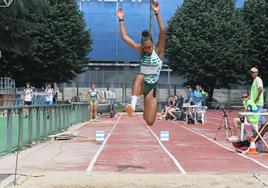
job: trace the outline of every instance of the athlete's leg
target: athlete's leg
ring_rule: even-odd
[[[129,116],[133,116],[135,111],[137,100],[139,96],[143,94],[144,88],[144,76],[140,74],[136,76],[133,80],[132,87],[132,91],[131,104],[128,104],[126,107],[126,111],[128,115]]]
[[[156,93],[156,89],[152,89],[144,98],[144,118],[147,124],[147,125],[152,126],[154,123],[156,118],[157,112],[157,102]]]
[[[144,76],[140,74],[138,75],[136,75],[132,82],[132,96],[139,96],[143,94],[144,88]]]
[[[93,102],[91,101],[90,101],[90,120],[94,119],[93,118],[94,112],[93,106]]]
[[[94,117],[93,119],[96,120],[97,116],[97,104],[96,101],[93,105],[93,107],[94,111],[93,109],[94,115],[93,113]]]

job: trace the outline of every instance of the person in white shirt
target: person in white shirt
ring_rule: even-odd
[[[48,83],[46,87],[44,95],[45,95],[45,105],[50,106],[48,105],[53,105],[53,99],[54,93],[54,89],[52,88],[50,83]]]
[[[29,106],[32,105],[33,91],[31,86],[29,82],[28,83],[27,81],[26,86],[23,91],[24,104],[25,106]]]
[[[24,106],[30,106],[32,105],[33,91],[30,83],[28,82],[27,82],[22,94],[24,102]],[[24,117],[27,118],[29,113],[29,112],[28,108],[25,108],[24,113]]]
[[[54,90],[51,85],[51,83],[47,83],[46,88],[44,93],[45,97],[45,104],[46,106],[50,106],[53,105]],[[50,117],[51,112],[51,108],[48,108],[47,113],[47,119],[51,118]]]

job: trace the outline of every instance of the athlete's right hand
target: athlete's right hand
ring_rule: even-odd
[[[124,15],[125,14],[123,9],[122,8],[118,8],[117,13],[117,15],[119,19],[123,19]]]

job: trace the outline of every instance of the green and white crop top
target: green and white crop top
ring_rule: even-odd
[[[162,66],[162,61],[159,57],[154,48],[154,49],[151,55],[146,54],[142,54],[140,60],[141,63],[140,68],[140,73],[144,75],[144,80],[146,83],[153,84],[158,82]]]

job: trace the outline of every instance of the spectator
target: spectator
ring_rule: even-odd
[[[46,88],[44,93],[45,97],[45,104],[46,106],[50,106],[53,105],[54,89],[52,87],[51,83],[47,83]],[[51,111],[50,107],[47,111],[48,115],[47,114],[47,119],[51,118],[50,117]]]
[[[27,106],[31,106],[32,104],[33,95],[33,91],[30,83],[28,82],[27,81],[26,86],[23,91],[22,97],[24,101],[24,106],[26,106],[25,110],[24,111],[24,118],[27,118],[29,113],[29,108],[28,110]]]
[[[200,89],[200,93],[201,92],[203,97],[202,104],[203,108],[206,104],[206,102],[208,95],[208,93],[204,91],[203,87],[200,85],[199,84]]]
[[[177,106],[179,101],[178,100],[178,96],[174,95],[176,96],[171,97],[171,103],[168,109],[167,110],[167,114],[168,114],[173,118],[171,119],[175,120],[177,119],[175,115],[175,113],[177,110]]]
[[[203,96],[201,91],[201,87],[198,83],[196,86],[196,88],[193,92],[193,102],[196,103],[194,104],[198,106],[198,110],[202,110],[202,106]]]
[[[259,112],[262,112],[264,104],[263,86],[263,84],[262,80],[258,75],[258,69],[254,67],[252,69],[251,67],[250,73],[253,80],[253,82],[251,88],[250,96],[251,100],[252,100],[256,103]],[[264,116],[260,116],[259,123],[260,121],[261,126],[264,126],[266,122],[265,118]],[[259,142],[259,144],[258,149],[260,153],[262,149],[262,142]]]
[[[168,117],[166,116],[170,113],[168,113],[170,109],[174,104],[173,105],[174,101],[173,103],[173,97],[171,96],[168,97],[165,107],[162,109],[162,112],[160,118],[159,117],[160,120],[164,118],[165,119]],[[170,114],[171,116],[173,115],[171,114]],[[175,117],[174,114],[173,117]]]
[[[254,67],[252,69],[251,67],[250,73],[253,80],[253,82],[251,88],[250,95],[250,99],[254,101],[257,106],[259,112],[261,112],[263,108],[264,104],[263,86],[263,82],[261,78],[258,75],[258,69]],[[265,125],[265,123],[266,121],[264,116],[260,116],[260,120],[261,126]]]
[[[247,91],[246,91],[242,93],[242,98],[244,109],[244,111],[249,112],[253,112],[257,113],[258,111],[258,110],[257,106],[253,100],[251,100]],[[233,122],[234,124],[234,134],[235,136],[230,137],[229,140],[232,141],[237,141],[238,139],[237,133],[236,130],[239,129],[240,129],[241,123],[243,120],[244,122],[244,117],[240,117],[238,118],[234,118]],[[252,116],[247,116],[247,121],[251,124],[253,129],[257,130],[258,129],[258,125],[259,117],[258,115],[250,115]],[[248,138],[249,137],[249,133],[248,135],[245,129],[244,132],[244,140]]]
[[[177,120],[176,113],[180,111],[181,105],[182,107],[181,100],[183,99],[182,96],[179,100],[179,97],[175,95],[176,96],[170,96],[167,100],[167,102],[165,106],[163,108],[162,106],[161,115],[159,118],[159,120],[164,119],[162,118],[168,119],[168,117],[172,118],[173,120]]]
[[[194,93],[192,87],[193,86],[188,86],[186,87],[187,91],[185,103],[189,103],[193,102]]]
[[[50,106],[48,105],[53,105],[53,102],[54,90],[51,85],[51,83],[47,83],[44,95],[45,95],[45,105]]]
[[[195,109],[197,113],[194,113],[197,117],[194,119],[198,121],[194,123],[202,123],[201,117],[202,117],[203,110],[207,108],[205,106],[205,101],[208,94],[204,91],[203,90],[202,86],[199,84],[197,84],[196,87],[195,91],[194,89],[193,100],[195,105],[197,105],[197,108]]]

